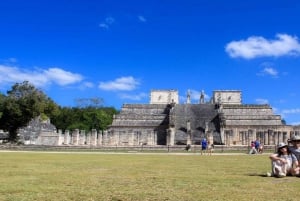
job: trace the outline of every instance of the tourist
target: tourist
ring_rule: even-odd
[[[277,149],[277,153],[272,154],[268,157],[271,159],[272,163],[272,173],[267,173],[267,176],[273,176],[281,178],[281,177],[290,176],[294,176],[299,174],[299,169],[298,164],[299,164],[297,159],[295,155],[289,150],[288,145],[282,142],[278,144]]]
[[[212,154],[214,150],[214,145],[212,142],[211,144],[209,140],[208,143],[208,155],[212,155]]]
[[[206,138],[203,138],[201,142],[201,154],[202,156],[203,152],[205,153],[207,149],[207,143]]]
[[[257,138],[255,142],[254,141],[256,152],[259,153],[260,142]]]
[[[263,152],[263,145],[261,143],[258,150],[258,153],[262,154]]]
[[[191,145],[189,144],[187,144],[185,148],[186,151],[190,151],[191,149]]]
[[[253,141],[251,141],[251,145],[250,143],[251,148],[249,152],[249,154],[257,154],[257,150],[255,148],[255,142]]]
[[[289,147],[290,151],[297,157],[299,164],[300,162],[300,136],[296,135],[294,136],[288,141],[293,145]]]

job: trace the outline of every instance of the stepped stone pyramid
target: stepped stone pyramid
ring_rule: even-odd
[[[112,124],[108,131],[111,140],[107,144],[126,145],[176,145],[199,144],[203,138],[206,138],[215,144],[236,145],[248,145],[249,141],[258,139],[264,144],[270,145],[275,144],[279,141],[287,140],[290,136],[296,133],[292,126],[284,125],[283,126],[281,116],[274,114],[270,105],[248,104],[242,104],[242,95],[240,90],[217,90],[213,92],[212,98],[208,101],[204,101],[204,91],[201,92],[199,103],[191,104],[190,97],[190,93],[188,90],[186,103],[180,105],[179,100],[178,91],[174,90],[152,90],[150,97],[150,104],[124,104],[119,114],[115,116]]]

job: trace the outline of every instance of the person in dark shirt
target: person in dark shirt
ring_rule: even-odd
[[[203,138],[201,142],[201,156],[204,152],[205,154],[207,150],[207,142],[206,138]]]

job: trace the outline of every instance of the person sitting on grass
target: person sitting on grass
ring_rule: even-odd
[[[272,163],[272,174],[268,173],[267,172],[267,176],[273,176],[281,178],[281,177],[290,176],[294,176],[299,174],[298,160],[297,159],[295,155],[291,153],[288,147],[288,145],[282,142],[280,144],[279,142],[277,149],[277,153],[270,155],[269,158],[271,159]]]
[[[290,151],[297,157],[299,164],[300,162],[300,136],[296,135],[295,136],[291,136],[293,137],[288,141],[293,145],[289,147]]]

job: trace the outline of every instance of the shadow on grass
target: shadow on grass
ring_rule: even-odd
[[[264,173],[250,173],[246,175],[249,176],[255,176],[266,177],[270,177],[266,175],[268,174]]]
[[[297,178],[297,176],[293,176],[279,177],[269,176],[265,173],[261,174],[257,173],[249,173],[251,174],[247,174],[247,176],[252,176],[265,177],[269,177],[271,179],[272,177],[272,180],[270,181],[275,182],[295,182],[295,178]]]

